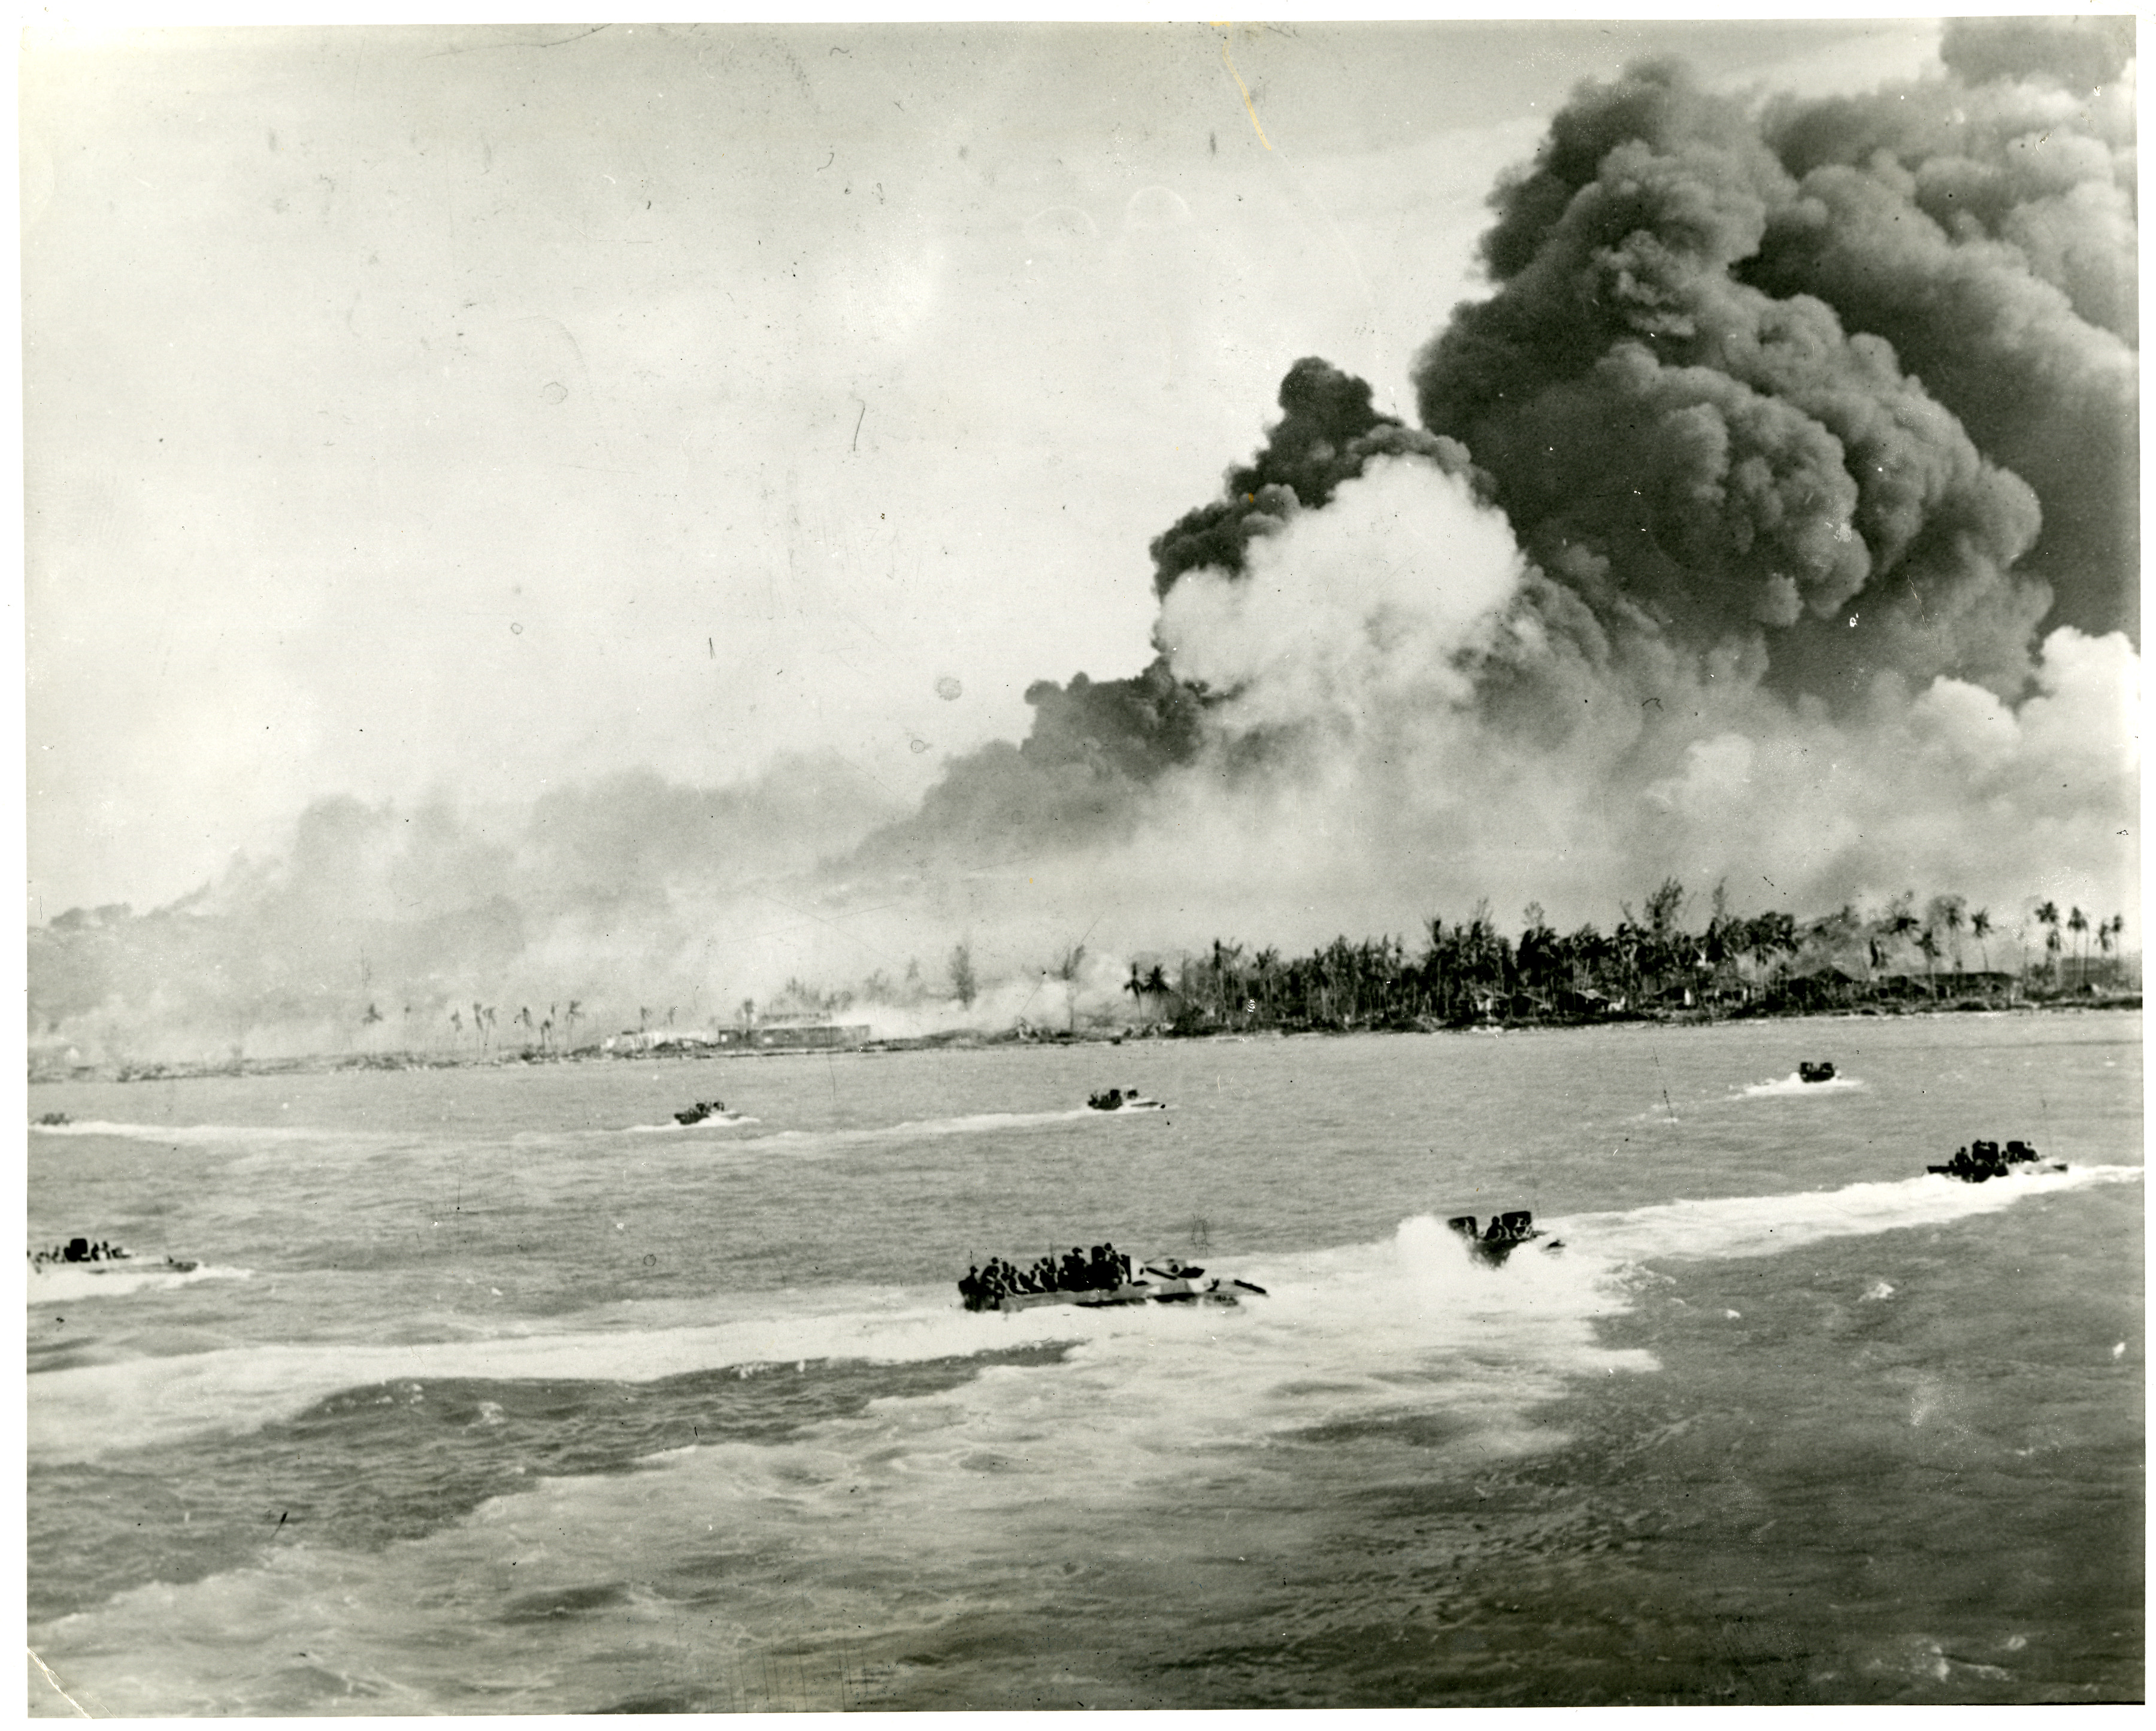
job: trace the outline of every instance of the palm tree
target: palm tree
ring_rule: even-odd
[[[1619,1001],[1621,1005],[1629,1004],[1640,989],[1643,983],[1639,965],[1643,941],[1646,935],[1636,923],[1629,903],[1620,903],[1620,919],[1611,936],[1612,957],[1617,965],[1619,979],[1628,989]]]
[[[1939,941],[1933,930],[1928,926],[1919,931],[1915,940],[1916,946],[1924,956],[1927,963],[1928,990],[1933,996],[1937,996],[1934,966],[1939,950]]]
[[[1250,1002],[1253,1011],[1260,1011],[1270,1019],[1274,1011],[1276,986],[1281,969],[1281,959],[1276,950],[1269,946],[1260,950],[1253,959],[1254,995]]]
[[[1170,988],[1162,965],[1156,962],[1149,970],[1142,970],[1134,960],[1131,965],[1130,975],[1123,988],[1132,995],[1141,1015],[1144,1015],[1148,999],[1156,1006],[1169,994]]]
[[[1244,996],[1240,990],[1240,965],[1244,947],[1240,943],[1224,944],[1217,939],[1213,940],[1209,985],[1214,1016],[1218,1021],[1226,1022]]]
[[[1933,898],[1928,910],[1933,926],[1946,933],[1953,956],[1955,971],[1959,973],[1962,965],[1959,946],[1959,935],[1964,922],[1965,903],[1961,896],[1943,894]]]
[[[1979,909],[1970,916],[1969,923],[1972,934],[1979,942],[1984,957],[1985,971],[1989,974],[1988,939],[1992,929],[1992,923],[1987,909]]]
[[[1889,945],[1905,940],[1919,930],[1922,924],[1912,912],[1912,891],[1896,899],[1878,924],[1877,930],[1887,940]],[[1873,950],[1875,969],[1881,965],[1891,950],[1881,949],[1875,942]]]
[[[2068,930],[2074,934],[2080,950],[2077,959],[2077,988],[2086,986],[2086,935],[2089,928],[2089,921],[2076,904],[2072,907],[2066,924]]]
[[[1145,993],[1154,1001],[1156,1018],[1171,989],[1161,965],[1156,962],[1146,975],[1144,984]]]
[[[2060,915],[2056,903],[2047,899],[2035,910],[2035,919],[2047,928],[2046,950],[2051,959],[2054,990],[2057,987],[2057,959],[2061,946],[2058,928]]]

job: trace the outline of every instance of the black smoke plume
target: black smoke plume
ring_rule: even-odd
[[[1251,462],[1229,469],[1221,498],[1191,510],[1151,544],[1156,594],[1163,598],[1184,572],[1203,567],[1240,575],[1251,540],[1281,529],[1296,510],[1323,507],[1342,482],[1358,477],[1370,461],[1379,456],[1420,456],[1450,473],[1467,474],[1471,469],[1466,448],[1452,439],[1425,434],[1372,408],[1372,387],[1317,357],[1305,357],[1294,364],[1281,384],[1277,402],[1285,412]]]
[[[1368,385],[1314,357],[1296,362],[1280,388],[1281,417],[1255,457],[1152,544],[1154,589],[1165,605],[1192,572],[1241,580],[1254,553],[1385,458],[1428,463],[1503,512],[1527,559],[1502,630],[1473,649],[1479,705],[1493,725],[1558,741],[1601,717],[1593,695],[1618,684],[1666,710],[1666,684],[1716,680],[1856,711],[1881,675],[1915,686],[1947,676],[2015,699],[2030,689],[2039,638],[2062,625],[2091,635],[2138,628],[2137,330],[2131,21],[2000,20],[1949,24],[1943,75],[1862,97],[1749,105],[1702,90],[1680,64],[1653,62],[1575,92],[1532,162],[1499,186],[1482,251],[1494,292],[1456,310],[1414,368],[1420,429],[1376,412]],[[1157,660],[1134,680],[1036,685],[1032,736],[958,762],[901,840],[905,858],[1002,856],[1127,838],[1145,822],[1149,788],[1202,760],[1222,780],[1248,772],[1266,731],[1234,724],[1230,691],[1156,627]]]
[[[198,904],[33,934],[32,1008],[56,1039],[95,1024],[121,1040],[151,1027],[348,1027],[363,981],[435,1018],[471,993],[603,1000],[610,1017],[671,992],[710,1012],[833,955],[890,971],[875,991],[925,1016],[932,987],[906,960],[963,950],[998,1016],[1116,996],[1111,955],[1237,935],[1291,946],[1348,931],[1402,930],[1482,898],[1606,923],[1620,901],[1671,877],[1799,916],[1917,887],[2005,909],[2049,897],[2117,906],[2138,882],[2138,335],[2131,23],[1999,19],[1948,26],[1942,74],[1865,97],[1746,103],[1705,90],[1677,64],[1650,63],[1575,92],[1534,157],[1493,193],[1486,298],[1457,309],[1413,367],[1419,428],[1378,412],[1368,385],[1314,357],[1293,364],[1262,446],[1152,543],[1153,660],[1131,679],[1036,683],[1029,736],[963,756],[908,816],[828,771],[721,795],[631,779],[554,799],[492,828],[449,811],[318,807],[287,860],[237,869]]]
[[[1010,858],[1043,846],[1085,846],[1127,838],[1139,820],[1144,791],[1168,771],[1194,763],[1211,737],[1205,720],[1214,696],[1204,681],[1179,675],[1157,635],[1155,659],[1130,679],[1095,681],[1081,671],[1064,685],[1044,679],[1024,693],[1036,714],[1027,739],[1017,745],[996,741],[954,764],[914,816],[874,837],[860,863],[896,861],[917,871],[957,858],[983,862]],[[1329,504],[1337,487],[1380,456],[1415,456],[1450,474],[1472,474],[1466,450],[1455,441],[1423,433],[1373,408],[1371,386],[1314,356],[1292,366],[1277,393],[1282,414],[1253,458],[1227,471],[1220,497],[1189,512],[1151,543],[1155,593],[1164,599],[1183,574],[1199,568],[1241,575],[1251,543],[1279,532],[1298,512]]]

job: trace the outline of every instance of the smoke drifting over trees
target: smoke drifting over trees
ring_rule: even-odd
[[[1656,880],[1727,881],[1739,905],[1806,914],[1922,881],[1999,907],[2042,893],[2107,906],[2131,900],[2137,870],[2138,336],[2131,22],[1993,20],[1948,25],[1943,75],[1862,98],[1738,102],[1668,62],[1577,90],[1534,156],[1492,194],[1486,297],[1457,309],[1421,350],[1411,378],[1419,428],[1377,411],[1369,384],[1312,356],[1288,369],[1264,444],[1152,543],[1154,659],[1133,678],[1034,684],[1029,735],[962,757],[906,816],[826,769],[716,795],[636,777],[556,794],[506,823],[326,804],[309,812],[288,861],[236,868],[198,905],[33,940],[34,1012],[58,1030],[96,1015],[203,1029],[303,1021],[357,982],[357,950],[388,997],[429,980],[453,1002],[480,974],[524,981],[527,996],[634,997],[639,969],[725,1005],[862,943],[841,978],[968,943],[983,1002],[1092,930],[1098,967],[1227,930],[1265,943],[1309,943],[1339,930],[1417,930],[1435,906],[1539,902],[1560,922],[1599,919]],[[752,914],[752,885],[784,881],[788,922]]]
[[[194,1055],[242,1047],[253,1055],[334,1049],[351,1040],[375,1005],[381,1045],[454,1044],[475,1005],[561,1006],[555,1027],[579,1039],[627,1023],[655,998],[711,1013],[713,931],[726,932],[729,957],[755,955],[744,971],[760,983],[783,979],[814,913],[800,896],[776,900],[767,891],[851,844],[896,807],[845,766],[821,759],[785,761],[754,784],[721,790],[685,787],[639,771],[550,793],[525,809],[487,813],[436,801],[408,811],[341,797],[317,801],[299,817],[290,851],[271,861],[237,860],[218,880],[175,904],[139,915],[123,907],[72,911],[29,935],[33,1044],[66,1042],[107,1057]]]

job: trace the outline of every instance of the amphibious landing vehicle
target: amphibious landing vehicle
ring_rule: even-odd
[[[1548,1235],[1533,1227],[1531,1211],[1512,1211],[1491,1217],[1486,1231],[1478,1236],[1476,1217],[1471,1215],[1450,1217],[1445,1224],[1467,1241],[1471,1254],[1478,1260],[1493,1266],[1502,1265],[1520,1245],[1543,1238]],[[1552,1239],[1543,1247],[1547,1252],[1562,1248],[1562,1241]]]
[[[975,1267],[957,1283],[967,1310],[1012,1312],[1050,1305],[1097,1308],[1152,1303],[1238,1304],[1243,1295],[1267,1296],[1266,1288],[1239,1278],[1207,1275],[1204,1268],[1166,1256],[1132,1268],[1130,1258],[1115,1252],[1111,1244],[1096,1247],[1091,1257],[1075,1249],[1058,1264],[1045,1257],[1026,1270],[995,1257],[985,1268]]]
[[[2039,1168],[2039,1155],[2033,1147],[2019,1139],[2009,1141],[2003,1154],[1996,1141],[1979,1139],[1958,1150],[1948,1162],[1928,1165],[1928,1172],[1973,1184],[2007,1176],[2015,1167]],[[2042,1162],[2041,1169],[2061,1172],[2068,1169],[2065,1162]]]
[[[161,1262],[147,1261],[119,1246],[78,1236],[51,1249],[29,1252],[29,1261],[33,1272],[65,1266],[93,1274],[126,1273],[184,1273],[194,1271],[198,1262],[167,1257]]]
[[[1111,1088],[1106,1091],[1091,1094],[1086,1104],[1094,1110],[1105,1112],[1144,1110],[1167,1110],[1166,1104],[1140,1093],[1137,1091]]]
[[[739,1115],[727,1113],[722,1100],[698,1101],[690,1107],[673,1114],[676,1124],[682,1126],[691,1126],[710,1121],[728,1123],[739,1121]]]

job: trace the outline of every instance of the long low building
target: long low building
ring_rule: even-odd
[[[651,1052],[843,1048],[864,1045],[872,1037],[873,1029],[866,1025],[844,1025],[822,1021],[774,1020],[746,1027],[722,1027],[713,1030],[624,1030],[603,1040],[601,1050],[616,1055],[634,1055]]]
[[[720,1030],[716,1037],[718,1045],[739,1049],[769,1050],[844,1048],[865,1044],[872,1032],[867,1025],[843,1025],[824,1022],[801,1023],[781,1022],[742,1029]]]
[[[664,1051],[693,1051],[711,1049],[723,1043],[722,1039],[700,1030],[624,1030],[602,1041],[601,1050],[612,1053],[636,1053]]]

